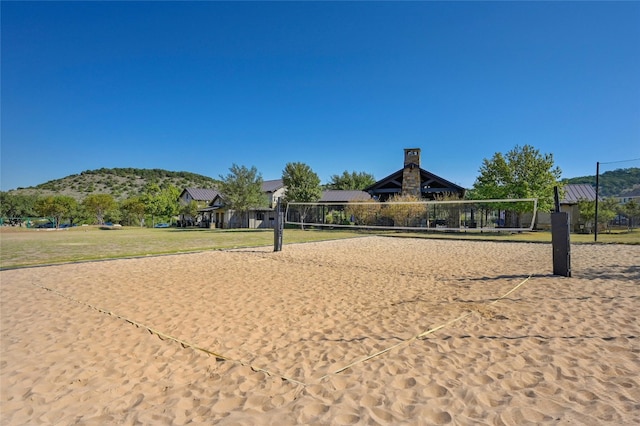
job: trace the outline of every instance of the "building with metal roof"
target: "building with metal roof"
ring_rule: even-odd
[[[367,192],[375,199],[381,201],[385,201],[395,196],[413,195],[418,197],[432,200],[444,196],[456,196],[460,198],[464,197],[466,190],[462,187],[421,168],[420,163],[421,150],[418,148],[409,148],[404,150],[405,154],[404,167],[364,189]]]
[[[579,200],[595,201],[596,197],[596,193],[594,188],[589,184],[568,184],[564,186],[564,195],[561,200],[560,204],[570,205],[577,204]]]
[[[339,203],[358,202],[371,200],[371,196],[368,192],[357,190],[324,190],[321,197],[318,202],[321,203]]]

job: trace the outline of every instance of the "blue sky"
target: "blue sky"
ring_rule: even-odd
[[[227,174],[232,164],[256,166],[265,180],[280,178],[286,162],[306,162],[324,182],[346,170],[371,173],[379,180],[402,167],[404,147],[422,149],[422,168],[463,186],[472,187],[483,159],[526,143],[553,155],[565,178],[595,174],[595,163],[640,158],[640,2],[96,2],[1,2],[1,190],[26,187],[96,168],[134,167],[187,171],[216,178]],[[638,161],[615,167],[640,167]]]

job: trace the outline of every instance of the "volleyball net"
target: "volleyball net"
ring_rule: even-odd
[[[285,223],[292,225],[332,228],[351,228],[418,231],[510,232],[529,231],[534,228],[537,209],[537,198],[523,199],[465,200],[439,201],[383,202],[374,201],[341,203],[305,203],[291,202],[287,204],[285,214]]]

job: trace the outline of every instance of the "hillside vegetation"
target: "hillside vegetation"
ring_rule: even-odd
[[[608,171],[600,174],[599,181],[599,195],[603,197],[613,197],[628,196],[633,194],[637,195],[640,190],[640,168],[627,168]],[[565,183],[574,184],[591,184],[594,188],[596,184],[596,175],[571,178],[563,180]]]
[[[174,172],[158,169],[116,168],[110,169],[103,168],[95,170],[89,170],[63,178],[54,180],[30,188],[19,188],[9,192],[13,194],[34,195],[68,195],[80,201],[90,194],[97,193],[111,194],[116,200],[122,200],[142,193],[145,186],[151,183],[157,184],[162,188],[171,185],[181,190],[188,187],[207,188],[215,188],[217,180],[201,175],[188,172]]]
[[[103,168],[95,170],[88,170],[83,172],[47,182],[34,187],[20,188],[10,191],[11,194],[36,195],[69,195],[80,201],[90,194],[95,193],[103,193],[110,194],[119,201],[140,194],[145,186],[150,183],[156,183],[161,187],[174,186],[181,190],[188,187],[207,188],[215,188],[217,183],[215,179],[205,176],[188,172],[175,172],[159,169],[115,168],[111,169]],[[603,172],[599,177],[599,190],[602,197],[633,195],[640,195],[640,168],[629,168]],[[564,179],[563,183],[576,184],[590,184],[595,187],[596,177],[593,175]]]

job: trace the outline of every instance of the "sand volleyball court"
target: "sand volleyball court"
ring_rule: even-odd
[[[640,246],[572,245],[573,278],[553,277],[550,244],[453,241],[379,237],[364,238],[284,246],[283,252],[273,253],[271,248],[221,251],[0,271],[1,344],[0,349],[0,420],[3,425],[36,424],[217,424],[229,425],[360,424],[640,424]]]

